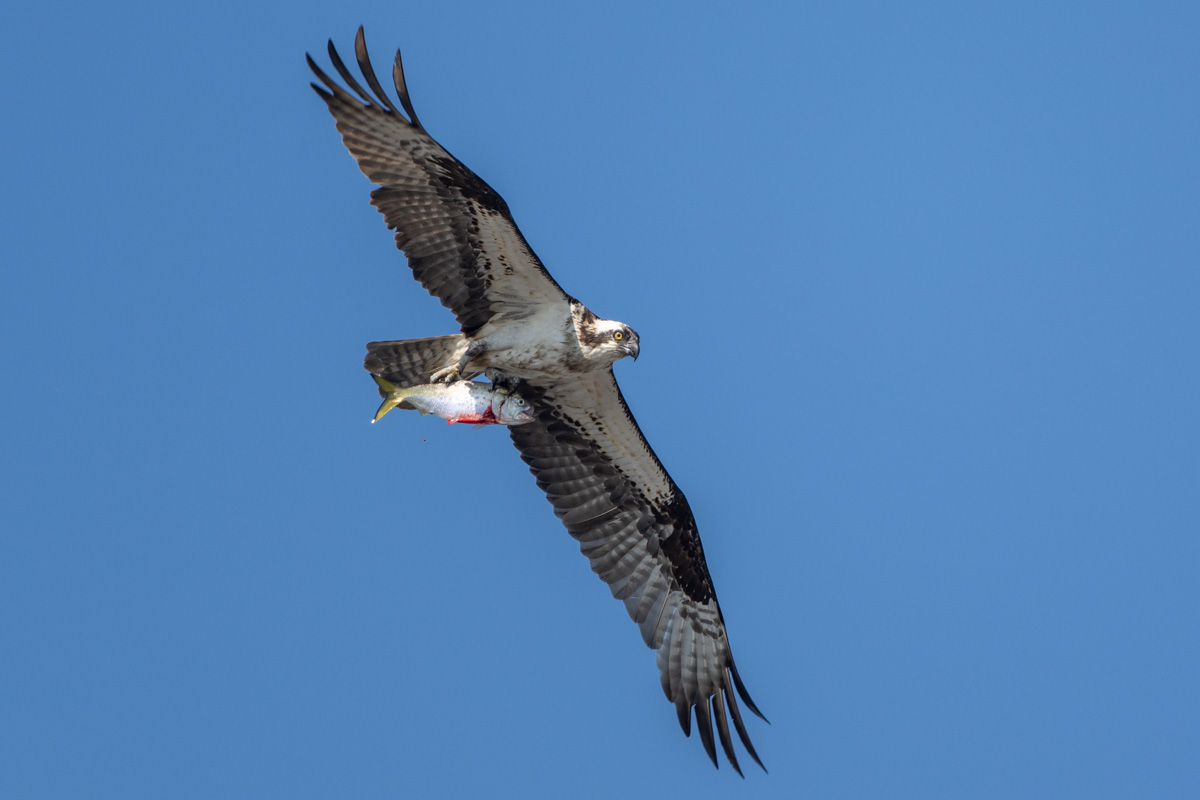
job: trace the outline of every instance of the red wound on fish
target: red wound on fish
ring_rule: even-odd
[[[490,407],[481,413],[474,415],[462,415],[455,417],[447,418],[448,424],[454,424],[458,422],[462,422],[476,424],[501,424]]]

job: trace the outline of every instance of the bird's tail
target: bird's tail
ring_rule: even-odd
[[[396,387],[404,388],[429,382],[431,375],[441,369],[454,364],[465,346],[465,337],[461,334],[416,339],[369,342],[366,346],[368,352],[364,360],[364,369]],[[387,393],[381,388],[380,395],[386,397]],[[466,380],[475,375],[461,375]]]

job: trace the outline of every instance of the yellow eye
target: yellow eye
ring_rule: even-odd
[[[617,341],[624,339],[624,335],[622,331],[616,331],[612,334]]]

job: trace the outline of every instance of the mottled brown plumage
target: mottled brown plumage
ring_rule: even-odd
[[[623,601],[647,645],[656,650],[663,691],[676,707],[681,727],[689,736],[693,714],[706,752],[717,765],[716,740],[740,775],[729,725],[730,721],[750,756],[761,766],[741,719],[737,696],[760,718],[737,672],[693,515],[687,502],[646,441],[622,397],[611,368],[615,360],[639,354],[638,334],[621,323],[599,318],[558,287],[520,233],[502,197],[431,138],[416,117],[397,52],[392,76],[404,114],[387,96],[370,65],[361,27],[355,45],[358,64],[370,92],[363,88],[329,43],[329,57],[348,90],[307,59],[322,85],[313,86],[328,105],[346,145],[365,175],[377,186],[370,199],[385,217],[417,280],[455,314],[461,332],[446,337],[370,342],[364,367],[399,387],[486,373],[493,381],[517,391],[534,406],[536,420],[508,429],[514,443],[562,522],[614,596]]]

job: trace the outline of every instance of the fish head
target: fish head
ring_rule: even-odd
[[[535,419],[532,405],[524,398],[518,394],[512,393],[502,389],[498,389],[493,400],[493,409],[497,419],[503,425],[517,425],[531,422]]]

